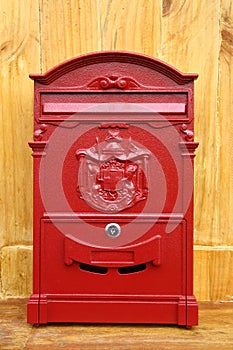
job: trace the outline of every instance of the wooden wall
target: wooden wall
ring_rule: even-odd
[[[0,297],[28,296],[31,292],[32,222],[32,163],[31,152],[27,145],[27,141],[32,139],[33,109],[33,82],[29,80],[28,74],[44,72],[64,60],[77,55],[93,51],[115,49],[131,50],[157,57],[185,72],[199,72],[195,93],[196,140],[201,143],[196,156],[195,189],[195,292],[198,300],[233,300],[233,154],[232,150],[233,134],[233,8],[231,0],[65,0],[9,0],[1,1],[0,18],[0,84],[1,110],[0,151],[1,166],[0,177]]]

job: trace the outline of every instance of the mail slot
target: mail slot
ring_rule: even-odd
[[[52,322],[135,323],[174,324],[189,327],[198,323],[198,307],[193,291],[193,161],[198,143],[194,141],[194,84],[197,74],[185,74],[157,59],[139,54],[113,51],[88,54],[64,62],[45,73],[30,76],[35,82],[34,115],[34,141],[28,143],[32,149],[34,169],[33,293],[28,302],[28,322],[36,325]]]

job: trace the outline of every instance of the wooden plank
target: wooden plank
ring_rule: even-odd
[[[210,264],[210,300],[223,301],[233,301],[233,281],[232,277],[233,255],[233,250],[224,248],[224,250],[217,250],[213,251],[212,258]]]
[[[5,170],[0,172],[0,210],[1,214],[0,227],[0,246],[14,244],[23,244],[31,242],[32,230],[32,160],[30,156],[31,151],[27,145],[28,140],[32,140],[33,110],[33,84],[27,76],[33,70],[39,70],[39,50],[38,9],[34,0],[27,0],[25,1],[2,1],[0,14],[1,50],[0,81],[1,126],[0,131],[0,168]]]
[[[194,254],[194,294],[199,302],[199,300],[209,301],[210,299],[210,274],[209,276],[210,268],[210,264],[211,254],[210,250],[203,250],[202,247],[195,247]]]
[[[233,255],[233,247],[212,247],[196,246],[194,252],[194,294],[198,300],[215,301],[233,301],[233,281],[232,277]]]
[[[1,251],[1,247],[0,250],[0,301],[3,297],[2,292],[2,262]]]
[[[100,18],[100,28],[101,50],[123,50],[140,52],[146,54],[157,57],[160,49],[161,29],[161,1],[147,0],[98,0],[99,7],[98,10]]]
[[[218,201],[216,207],[216,216],[219,224],[218,237],[224,244],[233,245],[233,226],[232,222],[233,204],[233,154],[232,150],[233,134],[233,50],[233,10],[232,1],[228,0],[221,0],[221,44],[219,64],[219,93],[218,116],[217,155],[219,172],[218,177],[218,187],[217,191],[218,195]]]
[[[61,0],[56,1],[44,0],[40,0],[41,22],[41,37],[42,59],[42,70],[44,72],[55,65],[67,59],[88,52],[100,50],[99,40],[97,6],[97,0],[69,0],[65,1]]]
[[[232,300],[232,247],[233,227],[231,220],[233,205],[233,155],[231,148],[233,138],[232,119],[233,114],[232,89],[232,59],[233,12],[230,0],[215,0],[208,2],[187,0],[178,2],[145,0],[60,0],[56,1],[40,0],[39,6],[31,0],[1,2],[0,20],[1,40],[0,71],[1,99],[0,158],[1,163],[0,180],[0,245],[31,244],[32,190],[32,163],[30,155],[31,151],[27,147],[27,141],[32,139],[33,84],[28,78],[28,73],[44,71],[65,59],[87,52],[103,49],[133,50],[161,58],[185,72],[198,72],[200,76],[196,83],[195,105],[196,113],[196,138],[200,143],[196,159],[195,218],[196,228],[195,242],[200,245],[195,249],[195,292],[198,300]],[[29,279],[31,275],[30,247],[19,247],[3,247],[0,268],[2,274],[3,296],[30,295]],[[161,22],[161,3],[163,3],[163,16]],[[40,48],[42,52],[40,68]],[[225,245],[221,248],[212,246]],[[26,274],[23,278],[20,273]]]
[[[198,326],[188,330],[182,327],[154,325],[119,325],[67,324],[50,324],[49,326],[35,327],[26,324],[25,320],[26,308],[26,300],[22,299],[20,300],[10,300],[0,302],[0,346],[2,350],[26,349],[30,350],[39,349],[45,350],[56,349],[73,349],[94,350],[98,349],[111,350],[152,350],[156,349],[171,350],[177,349],[208,350],[232,350],[233,346],[233,332],[232,334],[233,320],[232,316],[233,310],[233,303],[218,304],[208,303],[201,303],[199,308],[200,322]]]
[[[1,249],[1,255],[2,259],[1,266],[2,293],[2,298],[11,297],[21,297],[30,296],[32,289],[32,246],[9,246]]]
[[[216,215],[216,210],[219,166],[216,162],[217,148],[218,141],[216,128],[217,122],[217,105],[218,69],[219,37],[219,0],[207,1],[175,1],[165,0],[163,4],[162,39],[161,58],[184,72],[197,72],[199,77],[195,84],[195,128],[196,130],[195,139],[200,142],[195,161],[196,165],[195,202],[195,222],[196,234],[195,236],[196,244],[210,245],[215,244],[222,244],[222,238],[219,234],[219,227]]]
[[[26,311],[26,299],[13,299],[15,300],[0,301],[0,335],[1,333],[0,342],[0,346],[1,350],[8,350],[23,349],[29,337],[32,327],[28,325],[25,321]]]

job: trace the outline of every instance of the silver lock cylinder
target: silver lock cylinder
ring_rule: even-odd
[[[109,237],[114,238],[118,237],[120,235],[121,231],[121,227],[116,223],[110,223],[106,225],[105,230],[106,233]]]

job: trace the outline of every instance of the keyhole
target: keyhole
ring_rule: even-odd
[[[113,236],[115,232],[115,228],[111,227],[111,233]]]
[[[109,237],[114,238],[118,237],[120,235],[121,231],[121,230],[120,226],[116,223],[109,223],[111,224],[107,224],[105,228],[105,231]]]

